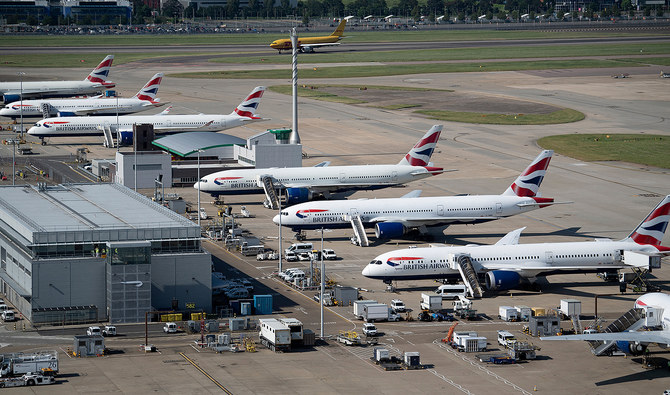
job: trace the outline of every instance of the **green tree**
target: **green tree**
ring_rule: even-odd
[[[226,13],[227,17],[232,18],[236,16],[237,16],[239,9],[240,4],[239,0],[228,0],[227,3],[226,9]]]
[[[182,15],[183,5],[177,0],[166,0],[163,4],[162,11],[162,15],[168,17],[178,17]]]

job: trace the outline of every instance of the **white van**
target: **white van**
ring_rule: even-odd
[[[285,253],[292,252],[296,254],[298,254],[304,252],[310,253],[313,249],[313,244],[311,243],[294,243],[296,244],[292,244],[289,248],[285,249]]]
[[[457,299],[461,294],[463,297],[467,297],[467,287],[463,284],[446,284],[438,287],[434,292],[442,296],[442,299]]]
[[[504,347],[506,347],[511,344],[517,341],[514,335],[508,331],[500,330],[497,331],[498,344]]]
[[[297,270],[292,272],[287,276],[287,280],[285,281],[291,282],[295,282],[296,279],[304,279],[305,277],[305,272],[302,270]]]

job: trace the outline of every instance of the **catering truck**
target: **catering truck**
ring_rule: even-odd
[[[58,355],[56,351],[43,351],[34,353],[24,353],[4,354],[0,355],[0,377],[14,377],[21,376],[27,373],[41,372],[43,368],[58,373]]]
[[[290,329],[288,326],[276,319],[259,319],[260,329],[259,335],[261,343],[273,351],[277,351],[290,350],[291,346],[291,334]]]

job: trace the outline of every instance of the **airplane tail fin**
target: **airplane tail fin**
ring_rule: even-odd
[[[154,102],[164,74],[162,73],[156,73],[135,96],[137,99],[145,101]]]
[[[266,89],[267,88],[263,86],[259,86],[254,88],[251,93],[247,96],[245,100],[241,102],[231,114],[236,114],[241,117],[256,118],[255,115],[262,96]]]
[[[661,201],[639,225],[633,231],[626,239],[632,239],[635,243],[642,244],[660,245],[664,236],[670,220],[670,194]]]
[[[344,32],[344,29],[348,19],[347,18],[343,18],[335,30],[331,35],[332,36],[342,37]]]
[[[114,55],[107,55],[93,71],[84,79],[90,82],[105,84],[114,59]]]
[[[518,177],[503,194],[510,196],[514,195],[522,197],[534,197],[536,196],[542,182],[554,151],[552,150],[543,150],[533,161]]]
[[[429,166],[430,159],[433,153],[439,139],[443,125],[434,125],[419,141],[403,158],[397,165],[422,166]]]

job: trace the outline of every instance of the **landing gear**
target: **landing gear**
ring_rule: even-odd
[[[41,143],[42,146],[46,146],[47,144],[44,138],[45,137],[40,137]]]
[[[386,292],[394,293],[396,289],[394,285],[393,284],[392,280],[383,280],[383,282],[387,285],[386,288]]]
[[[306,239],[306,233],[303,231],[299,231],[301,232],[297,232],[295,236],[296,240],[301,241],[307,240]]]

